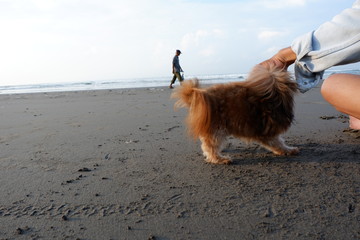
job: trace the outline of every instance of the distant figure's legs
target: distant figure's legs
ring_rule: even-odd
[[[175,83],[176,79],[178,79],[180,83],[184,80],[183,79],[180,73],[179,72],[175,72],[177,73],[174,73],[171,83],[169,87],[169,88],[173,88],[172,84],[173,85]]]

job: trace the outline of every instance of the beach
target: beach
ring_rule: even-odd
[[[0,239],[210,239],[360,239],[360,164],[359,133],[348,130],[348,117],[338,112],[322,99],[317,87],[304,94],[297,94],[295,101],[295,123],[284,136],[287,144],[301,148],[298,156],[276,156],[255,144],[246,144],[231,137],[224,151],[234,159],[233,165],[212,165],[205,162],[198,142],[187,137],[184,121],[187,113],[186,109],[173,110],[174,100],[169,98],[172,91],[166,87],[148,88],[0,95],[0,192]]]

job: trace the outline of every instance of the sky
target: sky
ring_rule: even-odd
[[[26,84],[60,82],[74,82],[152,77],[172,77],[171,63],[176,49],[181,49],[180,63],[186,75],[195,75],[246,73],[256,64],[270,57],[282,48],[289,46],[295,38],[315,29],[321,24],[351,5],[355,0],[0,0],[0,85]]]

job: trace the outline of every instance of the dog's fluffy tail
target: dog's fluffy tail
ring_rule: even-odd
[[[181,87],[175,89],[173,93],[172,92],[171,97],[179,100],[173,105],[177,108],[188,107],[189,109],[189,113],[187,119],[188,133],[196,139],[196,138],[210,132],[211,126],[211,108],[210,99],[205,91],[199,88],[199,82],[197,78],[189,80],[183,81]]]
[[[199,89],[199,80],[195,78],[196,79],[192,79],[183,81],[180,87],[175,89],[173,93],[171,94],[171,98],[175,99],[179,99],[178,100],[175,104],[175,108],[190,107],[192,101],[193,93]]]

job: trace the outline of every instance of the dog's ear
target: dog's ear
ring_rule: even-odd
[[[264,100],[263,98],[265,97],[269,99],[274,97],[273,94],[292,94],[292,95],[298,91],[297,84],[294,80],[290,72],[279,69],[272,67],[268,69],[260,65],[256,65],[252,70],[249,75],[248,79],[244,82],[244,86],[250,89],[254,94],[253,98],[257,101]],[[257,95],[259,98],[261,99],[257,99]]]
[[[245,84],[248,89],[249,93],[248,101],[255,105],[260,103],[259,107],[263,115],[264,124],[261,124],[265,127],[274,125],[268,122],[277,122],[281,126],[289,126],[293,120],[294,116],[293,110],[294,100],[294,95],[297,91],[297,83],[293,80],[292,76],[289,72],[273,68],[269,69],[257,64],[249,75],[249,77]],[[271,129],[264,128],[265,130],[264,135],[267,135]]]

